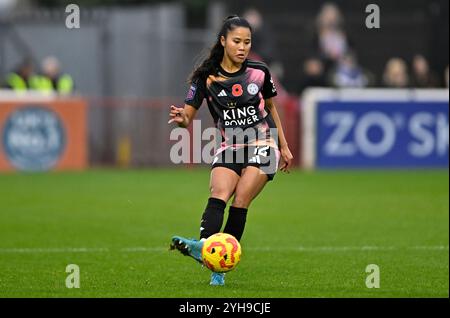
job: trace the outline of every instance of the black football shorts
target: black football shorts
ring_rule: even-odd
[[[278,168],[280,153],[278,149],[270,146],[246,146],[237,148],[230,147],[222,151],[213,158],[212,169],[216,167],[225,167],[234,171],[240,176],[243,169],[249,166],[253,166],[259,168],[261,172],[267,176],[269,181],[273,180]]]

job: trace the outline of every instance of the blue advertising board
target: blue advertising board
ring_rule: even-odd
[[[10,163],[18,169],[26,171],[41,171],[50,169],[60,160],[66,144],[66,135],[62,121],[56,113],[49,109],[39,106],[27,106],[14,111],[10,115],[5,122],[2,135],[4,152]]]
[[[316,128],[317,137],[315,150],[316,154],[316,167],[321,168],[373,168],[444,167],[448,167],[449,161],[449,102],[424,102],[414,101],[390,102],[368,101],[360,102],[350,101],[329,101],[317,103]]]

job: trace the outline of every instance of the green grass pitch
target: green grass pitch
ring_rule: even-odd
[[[208,197],[209,169],[175,169],[170,170],[94,170],[80,173],[16,174],[0,174],[0,297],[302,297],[449,297],[449,170],[417,171],[335,171],[278,173],[274,182],[270,183],[250,207],[246,230],[242,241],[243,259],[236,270],[227,274],[225,287],[209,286],[209,271],[176,251],[167,251],[172,234],[197,238],[200,218]],[[67,264],[77,264],[80,269],[80,289],[68,289],[65,284]],[[374,263],[380,268],[380,288],[366,288],[366,267]]]

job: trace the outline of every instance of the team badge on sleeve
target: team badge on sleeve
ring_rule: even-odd
[[[189,91],[187,95],[186,100],[189,101],[193,100],[195,96],[197,88],[193,83],[190,87]]]

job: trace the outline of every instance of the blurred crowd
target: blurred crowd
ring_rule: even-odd
[[[410,62],[400,57],[392,57],[386,61],[382,75],[378,77],[359,63],[357,53],[354,49],[354,44],[345,29],[343,16],[338,6],[331,2],[323,4],[315,19],[313,46],[313,55],[304,60],[299,77],[299,86],[296,93],[301,93],[306,87],[327,87],[350,88],[378,87],[391,88],[436,88],[444,86],[449,87],[449,70],[448,65],[443,74],[435,74],[431,69],[426,56],[420,53],[415,54]],[[255,9],[249,9],[243,15],[253,27],[252,50],[255,56],[267,62],[275,76],[283,78],[283,67],[277,55],[277,50],[273,41],[273,33],[265,23],[260,13]]]
[[[449,69],[433,71],[426,55],[420,52],[413,54],[411,59],[393,56],[385,61],[382,71],[373,72],[360,63],[356,47],[346,29],[343,14],[337,5],[330,2],[323,5],[317,13],[312,30],[313,38],[305,52],[312,53],[301,62],[295,73],[296,85],[292,92],[300,94],[307,87],[327,87],[350,88],[376,87],[395,88],[428,88],[449,87]],[[26,58],[13,70],[0,79],[0,87],[20,92],[29,90],[45,92],[52,92],[62,95],[71,95],[74,90],[74,81],[71,76],[63,71],[59,60],[53,56],[48,56],[41,61],[37,67],[32,59]],[[252,39],[252,54],[250,58],[264,61],[268,64],[275,79],[282,83],[285,74],[285,66],[282,62],[282,52],[274,40],[283,34],[271,28],[258,9],[250,8],[241,15],[247,19],[253,28]],[[294,82],[292,74],[289,79]]]
[[[48,56],[43,59],[40,65],[40,69],[36,70],[35,64],[31,58],[26,58],[20,62],[14,70],[7,74],[5,78],[1,80],[1,87],[4,89],[9,89],[17,92],[36,91],[43,93],[55,93],[59,95],[69,95],[73,93],[74,89],[74,82],[72,78],[69,74],[62,72],[60,60],[53,56]]]
[[[434,73],[430,68],[427,58],[419,53],[415,54],[411,62],[399,57],[392,57],[386,61],[381,78],[377,79],[375,75],[359,64],[357,56],[350,39],[345,30],[343,17],[338,7],[332,3],[325,3],[316,17],[316,28],[315,47],[316,55],[305,60],[302,72],[302,79],[299,90],[301,91],[310,86],[333,87],[345,87],[358,88],[367,87],[402,88],[434,88],[441,87],[441,76],[445,78],[446,85],[448,88],[448,65],[445,74],[439,75]]]

